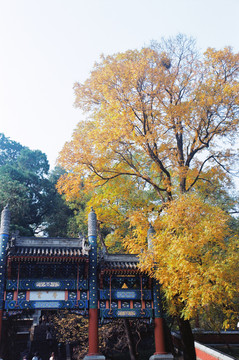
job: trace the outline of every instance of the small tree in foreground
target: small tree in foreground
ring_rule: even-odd
[[[88,320],[79,315],[71,313],[66,310],[64,311],[59,311],[53,320],[54,328],[55,326],[57,340],[62,343],[75,343],[77,346],[77,355],[81,356],[81,358],[87,353],[88,345]]]

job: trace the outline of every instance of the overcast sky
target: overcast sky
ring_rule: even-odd
[[[235,52],[239,52],[239,0],[97,0],[0,0],[0,131],[12,139],[32,149],[39,149],[46,153],[52,167],[65,142],[69,140],[76,125],[82,118],[81,112],[73,107],[74,95],[72,88],[75,81],[82,82],[88,77],[93,65],[102,53],[106,55],[121,51],[143,47],[154,40],[183,33],[196,39],[199,49],[204,50],[208,47],[222,48],[228,45],[232,46]]]

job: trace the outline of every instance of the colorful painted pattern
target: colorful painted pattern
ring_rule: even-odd
[[[86,300],[75,301],[69,300],[64,301],[62,300],[54,301],[38,300],[40,301],[35,300],[33,301],[21,300],[15,301],[17,300],[6,300],[5,303],[5,310],[26,309],[87,309],[88,307],[88,301]]]
[[[142,290],[142,293],[140,289],[135,290],[127,289],[114,289],[110,291],[109,289],[104,289],[106,290],[100,290],[99,296],[100,294],[100,300],[109,300],[110,298],[114,299],[125,300],[123,299],[140,300],[142,296],[143,300],[150,300],[152,299],[152,295],[151,290]]]
[[[154,316],[158,318],[161,318],[162,316],[161,304],[160,299],[160,286],[158,282],[154,281],[153,288],[153,296],[154,312]]]
[[[17,280],[8,280],[6,284],[6,289],[9,290],[31,290],[44,289],[48,290],[52,289],[59,290],[76,290],[77,288],[77,282],[78,284],[78,290],[87,290],[88,288],[88,282],[86,279],[72,280],[52,280],[40,279],[36,280],[28,279],[22,279],[18,282]]]
[[[6,260],[6,251],[8,240],[8,235],[6,234],[1,234],[0,237],[0,279],[0,309],[3,309],[5,284]]]
[[[121,309],[115,308],[117,309],[100,309],[100,317],[102,322],[104,319],[123,318],[138,318],[143,319],[147,318],[149,319],[153,317],[153,313],[152,309]]]
[[[91,245],[91,249],[89,257],[89,300],[89,308],[96,309],[98,306],[98,296],[97,275],[97,251],[96,236],[90,236],[89,239],[89,244]]]

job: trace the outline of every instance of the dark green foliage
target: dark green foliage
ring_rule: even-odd
[[[71,228],[75,222],[73,210],[68,207],[63,199],[58,193],[55,187],[57,180],[62,173],[62,169],[57,168],[49,175],[49,164],[46,155],[39,150],[31,150],[14,141],[7,138],[4,134],[0,134],[0,212],[7,203],[11,211],[11,231],[19,230],[20,235],[30,236],[41,232],[46,235],[64,237],[68,235],[69,223]]]
[[[6,137],[5,136],[4,134],[0,133],[0,166],[4,165],[9,164],[15,163],[21,151],[24,147],[20,144]]]
[[[59,178],[64,172],[63,168],[57,167],[50,173],[48,179],[50,186],[48,194],[50,206],[51,206],[51,210],[46,213],[44,217],[45,224],[47,225],[45,232],[50,236],[65,237],[65,236],[70,237],[77,237],[79,233],[79,230],[77,226],[77,221],[75,217],[74,210],[69,207],[64,200],[64,198],[57,192],[56,187],[56,183]]]
[[[33,151],[27,148],[23,148],[20,153],[17,159],[17,167],[25,172],[34,173],[37,177],[42,178],[49,173],[49,165],[46,154],[43,153],[39,150],[37,150]]]

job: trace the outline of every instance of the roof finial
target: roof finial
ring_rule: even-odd
[[[148,247],[149,250],[152,249],[153,246],[152,241],[152,237],[154,236],[155,232],[155,230],[151,223],[150,222],[150,226],[147,233]]]
[[[91,208],[91,211],[88,216],[88,236],[97,236],[97,219],[96,214],[93,208]]]
[[[4,234],[9,235],[10,221],[10,211],[8,205],[8,203],[4,208],[1,215],[1,225],[0,234]]]

